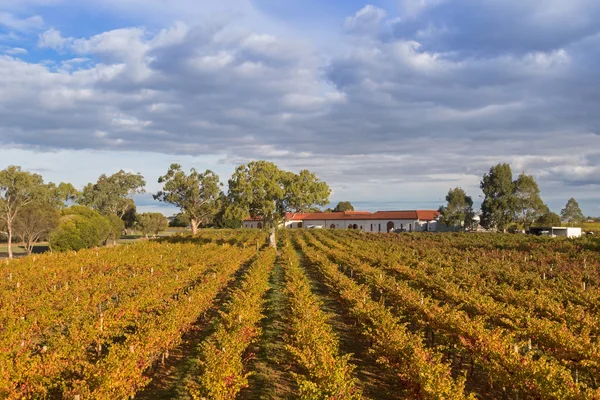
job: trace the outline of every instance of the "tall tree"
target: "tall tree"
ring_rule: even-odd
[[[514,207],[516,219],[518,223],[522,224],[524,229],[527,231],[534,221],[547,211],[547,208],[544,204],[540,196],[540,190],[533,176],[527,175],[522,172],[514,183]]]
[[[463,226],[467,220],[472,219],[474,215],[472,209],[473,205],[473,201],[471,197],[467,195],[465,191],[462,188],[458,187],[453,189],[450,189],[446,197],[447,205],[440,208],[441,216],[441,222],[446,225],[451,226]]]
[[[489,173],[484,175],[483,179],[480,186],[485,196],[481,209],[482,211],[482,225],[487,228],[494,228],[498,230],[505,231],[508,226],[514,219],[514,203],[512,173],[510,166],[505,163],[491,167]]]
[[[9,258],[13,258],[12,243],[14,224],[17,217],[23,208],[34,202],[47,188],[40,175],[22,171],[20,166],[9,166],[7,169],[0,171],[0,221],[3,221],[5,227],[8,240],[8,254]]]
[[[48,183],[48,202],[54,203],[55,207],[59,209],[63,209],[71,205],[75,202],[81,197],[81,193],[70,183],[61,182],[60,184],[56,185],[53,183]]]
[[[224,229],[236,229],[241,227],[243,218],[246,216],[237,208],[235,206],[230,198],[224,194],[221,194],[219,204],[220,202],[220,207],[214,219],[213,223],[216,228]]]
[[[567,203],[565,207],[561,212],[561,219],[569,224],[574,225],[580,224],[584,221],[584,216],[582,211],[579,206],[578,202],[574,198],[570,198]]]
[[[192,168],[189,175],[186,175],[179,164],[172,164],[169,169],[166,175],[159,177],[158,182],[163,184],[163,190],[154,195],[154,199],[175,205],[190,218],[190,223],[194,234],[196,233],[200,224],[205,224],[211,221],[217,213],[219,209],[219,202],[222,184],[219,180],[219,176],[207,169],[203,174],[198,172]]]
[[[274,163],[265,161],[253,161],[246,165],[242,165],[238,167],[229,181],[229,197],[236,208],[246,215],[256,218],[262,218],[265,228],[271,228],[270,245],[276,248],[276,240],[275,233],[279,223],[283,221],[287,212],[300,212],[316,206],[328,205],[330,190],[326,183],[319,180],[314,173],[304,170],[297,175],[290,172],[280,170]]]
[[[350,211],[354,211],[354,208],[352,204],[348,201],[340,201],[333,210],[335,212],[341,212]]]
[[[106,216],[114,214],[122,218],[131,207],[133,197],[137,194],[144,193],[144,187],[146,183],[143,177],[139,174],[129,173],[122,170],[110,176],[102,174],[96,183],[90,183],[84,189],[81,197],[80,204],[90,207],[101,214]]]

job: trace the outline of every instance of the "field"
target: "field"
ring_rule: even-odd
[[[494,234],[366,234],[354,231],[300,230],[280,232],[278,253],[267,247],[264,231],[212,231],[192,236],[175,236],[121,246],[66,254],[38,255],[0,263],[0,398],[103,399],[470,399],[600,399],[600,241],[589,237],[576,240]]]

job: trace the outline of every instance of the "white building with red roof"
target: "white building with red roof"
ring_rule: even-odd
[[[283,224],[286,228],[294,229],[301,228],[355,229],[367,232],[387,232],[398,230],[410,232],[415,231],[435,231],[437,227],[437,219],[439,212],[435,210],[409,210],[407,211],[378,211],[373,213],[360,211],[303,213],[288,213]],[[247,218],[243,222],[243,228],[263,228],[261,218],[256,219]]]

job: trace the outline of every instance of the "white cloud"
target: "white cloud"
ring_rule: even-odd
[[[16,48],[11,48],[4,51],[4,53],[11,55],[23,55],[28,54],[28,51],[26,49],[22,48],[14,47]]]
[[[12,30],[23,32],[27,31],[36,30],[42,28],[44,24],[44,21],[42,17],[37,15],[26,18],[19,18],[8,12],[0,12],[0,25]]]
[[[427,20],[442,2],[415,1],[412,16],[403,15],[397,20],[375,6],[368,6],[346,20],[344,28],[353,35],[338,34],[339,41],[325,52],[304,39],[303,33],[291,37],[257,24],[244,25],[242,17],[230,24],[211,20],[192,24],[187,17],[165,29],[126,27],[86,37],[64,37],[55,28],[40,34],[38,46],[56,50],[63,61],[34,63],[0,55],[0,145],[48,150],[77,149],[89,153],[101,148],[126,167],[122,154],[138,154],[137,158],[156,157],[162,173],[169,161],[190,160],[185,154],[203,155],[211,167],[266,157],[289,169],[311,168],[334,186],[336,195],[369,200],[402,198],[417,201],[442,199],[449,187],[461,185],[477,196],[479,178],[494,163],[505,161],[538,177],[545,197],[559,198],[566,184],[575,185],[574,194],[588,195],[597,173],[600,117],[595,111],[600,105],[590,82],[598,81],[599,37],[554,41],[549,48],[503,42],[473,53],[464,50],[489,45],[486,31],[468,37],[471,43],[455,43],[456,29],[439,14]],[[575,26],[584,26],[585,15],[569,9]],[[120,6],[108,0],[112,7],[125,10],[142,3],[126,0]],[[194,15],[200,6],[178,0],[175,8],[187,4]],[[531,33],[531,23],[516,23],[517,30]],[[553,20],[538,7],[540,25]],[[92,157],[99,172],[108,172],[99,157]],[[157,174],[155,166],[143,165],[148,175]],[[464,10],[475,3],[455,1]],[[478,24],[465,26],[468,32],[477,32]],[[151,0],[148,7],[157,10],[160,2]],[[523,7],[533,9],[530,0]],[[564,154],[578,154],[577,159]]]
[[[66,38],[62,37],[61,32],[53,28],[52,28],[40,34],[38,42],[38,46],[42,48],[48,48],[58,50],[60,50],[64,48],[72,42],[72,38]]]
[[[372,5],[367,5],[353,16],[346,19],[344,25],[345,29],[351,32],[358,33],[372,32],[378,29],[381,22],[387,17],[387,11]]]

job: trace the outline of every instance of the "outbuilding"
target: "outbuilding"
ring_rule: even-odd
[[[579,227],[532,227],[528,230],[530,234],[538,235],[542,235],[554,237],[562,237],[573,238],[582,236],[582,229]]]

